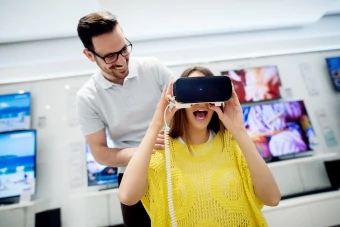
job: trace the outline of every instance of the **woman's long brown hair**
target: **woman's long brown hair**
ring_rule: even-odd
[[[174,115],[174,116],[172,120],[170,129],[169,134],[172,138],[176,138],[181,137],[186,143],[190,152],[192,154],[191,143],[192,145],[191,140],[192,141],[188,132],[188,121],[186,116],[185,109],[179,109]],[[208,125],[208,130],[213,130],[216,134],[220,131],[222,139],[222,143],[224,146],[224,133],[226,128],[225,127],[221,121],[220,121],[216,112],[214,112],[212,117]],[[206,76],[214,76],[214,75],[209,69],[202,67],[201,67],[195,66],[197,67],[192,67],[185,70],[180,77],[181,78],[189,77],[191,73],[196,72],[196,71],[201,73]]]

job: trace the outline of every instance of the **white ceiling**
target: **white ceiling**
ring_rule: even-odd
[[[207,1],[187,0],[171,0],[166,1],[152,0],[74,0],[70,1],[66,0],[28,0],[24,1],[18,0],[1,0],[0,15],[0,44],[5,43],[76,36],[76,25],[80,17],[88,13],[102,9],[107,10],[117,14],[125,32],[131,40],[142,40],[212,34],[274,29],[298,27],[313,24],[326,15],[340,14],[340,0],[264,0],[243,1],[229,0],[211,0]]]

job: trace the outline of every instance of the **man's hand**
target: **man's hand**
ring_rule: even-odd
[[[154,150],[163,150],[165,146],[164,143],[165,142],[164,139],[164,130],[161,130],[159,134],[158,135],[155,146],[154,145]]]

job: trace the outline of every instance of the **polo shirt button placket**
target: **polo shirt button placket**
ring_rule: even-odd
[[[127,98],[126,98],[129,109],[134,105],[133,98],[131,96],[127,96]]]

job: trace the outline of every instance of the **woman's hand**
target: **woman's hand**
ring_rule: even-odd
[[[174,80],[170,79],[169,85],[163,89],[163,91],[160,99],[157,105],[156,110],[151,123],[153,125],[155,125],[161,128],[162,127],[165,125],[164,118],[164,114],[165,110],[169,104],[169,96],[172,96],[173,88],[173,81]],[[177,110],[176,108],[171,108],[173,109],[168,108],[167,110],[166,117],[167,124],[169,124],[174,114]]]
[[[229,130],[232,135],[241,131],[239,130],[245,130],[244,123],[243,114],[240,102],[234,89],[234,87],[232,87],[232,95],[230,99],[224,103],[224,105],[223,112],[220,107],[211,105],[210,108],[216,112],[218,114],[219,118],[227,129]]]

